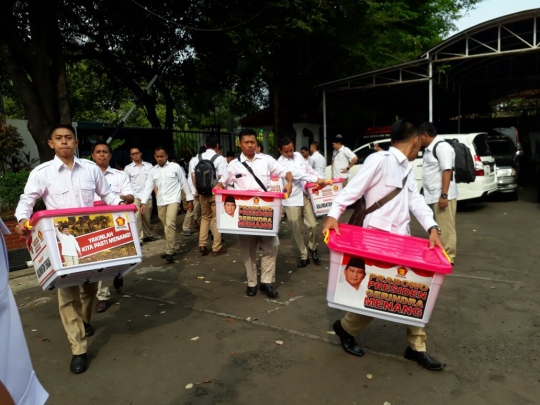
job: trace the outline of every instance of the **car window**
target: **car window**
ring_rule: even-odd
[[[486,137],[481,135],[475,137],[473,143],[475,150],[477,156],[482,157],[491,156],[493,155],[486,141]]]
[[[491,151],[492,151],[494,155],[513,155],[516,153],[516,149],[515,145],[513,141],[509,139],[502,139],[492,140],[488,139],[487,142]]]
[[[358,160],[356,164],[363,164],[366,158],[370,155],[377,152],[373,149],[370,149],[369,146],[366,146],[366,147],[359,149],[356,153]]]

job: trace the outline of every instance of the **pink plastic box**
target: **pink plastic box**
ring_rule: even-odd
[[[321,216],[327,214],[329,211],[333,201],[343,187],[343,178],[335,178],[337,179],[328,180],[326,185],[324,187],[320,187],[315,183],[307,183],[305,187],[311,202],[315,216]]]
[[[26,238],[26,244],[32,258],[39,284],[45,290],[71,286],[113,278],[118,275],[125,275],[134,269],[142,260],[142,256],[134,214],[137,210],[136,205],[103,206],[41,211],[34,214],[30,222],[31,231]]]
[[[279,231],[279,227],[281,219],[282,201],[285,193],[238,190],[214,189],[216,203],[217,221],[218,231],[222,233],[228,233],[267,236],[276,236]]]
[[[396,322],[417,326],[424,326],[429,320],[445,275],[452,273],[452,267],[444,252],[439,248],[430,249],[427,239],[399,235],[350,225],[339,224],[340,233],[339,237],[334,231],[330,231],[328,245],[331,251],[327,297],[328,305],[335,308]]]

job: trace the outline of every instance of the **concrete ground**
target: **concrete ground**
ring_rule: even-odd
[[[538,291],[540,280],[540,210],[535,190],[523,190],[520,201],[510,201],[502,196],[496,196],[484,203],[472,203],[460,206],[457,218],[458,252],[454,273],[445,279],[428,328],[428,353],[450,364],[444,372],[430,372],[402,357],[406,346],[405,326],[376,319],[358,338],[367,353],[362,359],[350,356],[342,350],[335,335],[329,333],[331,324],[344,313],[326,306],[328,251],[322,240],[318,247],[324,259],[322,266],[296,267],[297,254],[287,225],[282,223],[276,283],[281,296],[274,301],[260,294],[253,298],[245,297],[245,276],[237,240],[234,235],[224,235],[229,254],[218,257],[201,257],[197,251],[197,237],[178,236],[181,252],[170,266],[160,256],[164,247],[163,239],[143,245],[145,257],[140,267],[125,279],[124,294],[111,293],[113,305],[105,313],[95,314],[92,321],[97,333],[89,341],[90,366],[86,374],[74,375],[69,372],[70,348],[59,318],[55,292],[41,292],[31,271],[11,273],[11,284],[16,296],[34,366],[40,380],[50,394],[49,405],[94,404],[261,404],[421,404],[540,404],[540,295]],[[420,237],[426,234],[414,222],[412,232]]]

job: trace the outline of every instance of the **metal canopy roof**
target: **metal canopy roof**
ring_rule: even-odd
[[[315,87],[325,93],[356,98],[359,104],[401,115],[422,111],[433,121],[433,115],[440,119],[466,114],[491,111],[491,105],[518,94],[528,94],[539,99],[540,91],[540,8],[508,15],[474,26],[447,39],[425,53],[416,60],[322,84]]]

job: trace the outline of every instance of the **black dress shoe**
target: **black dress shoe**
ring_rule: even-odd
[[[75,374],[79,374],[85,372],[87,369],[87,353],[80,355],[73,355],[70,365],[70,371]]]
[[[365,354],[364,350],[359,346],[355,338],[351,335],[345,331],[341,325],[341,321],[337,320],[333,325],[333,329],[336,334],[340,339],[343,349],[348,353],[357,356],[361,357]]]
[[[149,236],[144,238],[143,237],[143,242],[150,242],[158,240],[159,239],[151,236]]]
[[[321,264],[321,260],[319,255],[317,249],[313,250],[309,249],[310,252],[312,256],[313,261],[316,265],[320,265]]]
[[[421,352],[415,351],[409,347],[407,347],[404,357],[409,360],[415,361],[423,367],[429,370],[435,371],[439,371],[444,369],[447,365],[446,363],[442,363],[433,358],[426,352]]]
[[[201,255],[205,256],[209,254],[209,250],[207,246],[202,245],[200,246],[199,247],[199,251],[201,254]]]
[[[165,256],[165,260],[169,263],[173,263],[174,262],[174,258],[172,254],[166,254]]]
[[[297,267],[300,268],[306,267],[310,262],[309,258],[305,259],[301,259],[298,264]]]
[[[248,286],[246,290],[246,295],[251,297],[256,295],[257,293],[257,286],[251,287]]]
[[[123,288],[123,277],[121,276],[116,276],[113,280],[113,284],[115,291],[119,293],[122,292]]]
[[[161,254],[160,257],[163,259],[165,259],[167,255],[168,254],[163,253],[165,254]],[[177,254],[178,253],[174,252],[170,255],[172,256],[176,256]]]
[[[274,290],[273,286],[270,284],[260,283],[259,288],[260,291],[265,294],[270,298],[276,298],[280,295],[279,294],[278,292]]]
[[[90,337],[94,335],[95,331],[95,329],[89,324],[83,321],[85,330],[85,335],[86,337]]]

